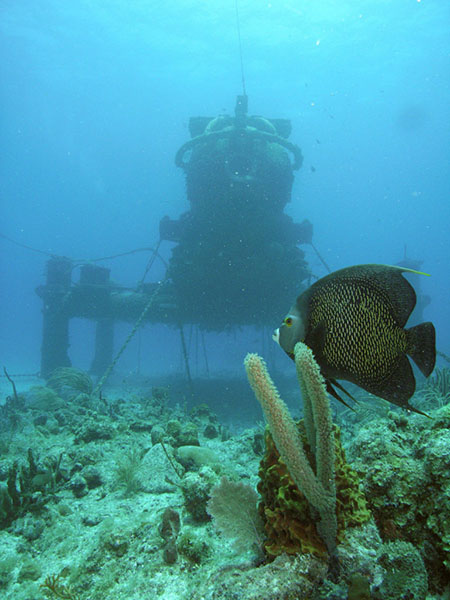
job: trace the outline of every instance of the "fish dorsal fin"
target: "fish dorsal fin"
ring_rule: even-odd
[[[416,294],[411,284],[403,277],[402,272],[408,272],[419,274],[423,274],[408,268],[379,264],[363,264],[342,269],[333,273],[327,277],[350,281],[362,278],[369,282],[370,285],[387,295],[389,299],[396,319],[400,327],[404,327],[416,303]]]

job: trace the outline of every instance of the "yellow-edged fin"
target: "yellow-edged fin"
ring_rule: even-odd
[[[412,269],[403,267],[401,267],[398,266],[396,267],[402,270],[400,271],[413,273],[415,274],[427,276],[431,276],[431,274],[430,274]]]

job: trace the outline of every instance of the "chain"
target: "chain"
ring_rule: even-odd
[[[147,313],[153,304],[158,294],[168,281],[167,275],[164,280],[159,283],[135,324],[133,328],[111,364],[107,369],[102,377],[97,384],[93,391],[93,395],[97,394],[103,386],[126,348],[140,326]]]

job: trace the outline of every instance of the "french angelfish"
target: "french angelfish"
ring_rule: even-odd
[[[411,357],[424,375],[428,377],[434,369],[436,354],[434,325],[429,321],[405,330],[406,323],[416,303],[416,296],[413,286],[403,277],[402,272],[423,273],[402,267],[374,264],[366,264],[341,269],[320,279],[299,296],[273,337],[290,357],[294,358],[294,345],[301,341],[311,348],[327,385],[327,390],[340,401],[346,404],[336,391],[335,386],[351,397],[336,379],[349,381],[371,393],[401,407],[423,414],[408,403],[415,390],[415,379],[407,354]]]

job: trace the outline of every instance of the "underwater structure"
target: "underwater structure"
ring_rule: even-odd
[[[262,326],[275,324],[291,299],[299,293],[310,274],[300,244],[312,243],[312,225],[307,220],[297,224],[283,211],[291,198],[294,171],[301,167],[303,158],[299,147],[288,140],[292,126],[289,120],[247,115],[248,97],[243,95],[237,97],[234,116],[192,117],[189,124],[191,138],[177,152],[175,162],[185,173],[189,210],[176,219],[165,216],[160,222],[160,240],[174,243],[164,286],[141,283],[134,289],[113,285],[109,278],[109,269],[91,264],[81,266],[79,282],[72,282],[73,262],[66,258],[52,258],[47,262],[47,282],[36,290],[43,301],[43,334],[41,358],[41,374],[45,376],[57,367],[71,365],[68,355],[70,318],[86,318],[96,322],[96,346],[91,371],[99,375],[112,360],[114,322],[118,320],[134,322],[141,317],[145,321],[167,323],[181,328],[185,324],[194,324],[205,330],[222,331],[245,325]]]
[[[301,168],[302,156],[299,148],[287,140],[292,129],[289,120],[247,116],[247,96],[238,96],[234,118],[226,115],[213,118],[196,117],[190,120],[191,139],[182,146],[176,156],[176,164],[184,170],[190,210],[175,221],[166,218],[161,221],[161,237],[176,243],[170,263],[170,274],[179,302],[180,315],[183,321],[193,321],[208,329],[219,330],[237,325],[258,324],[272,324],[284,310],[287,299],[298,293],[300,284],[309,274],[299,244],[311,242],[312,230],[310,223],[296,223],[283,211],[290,199],[295,170]]]

